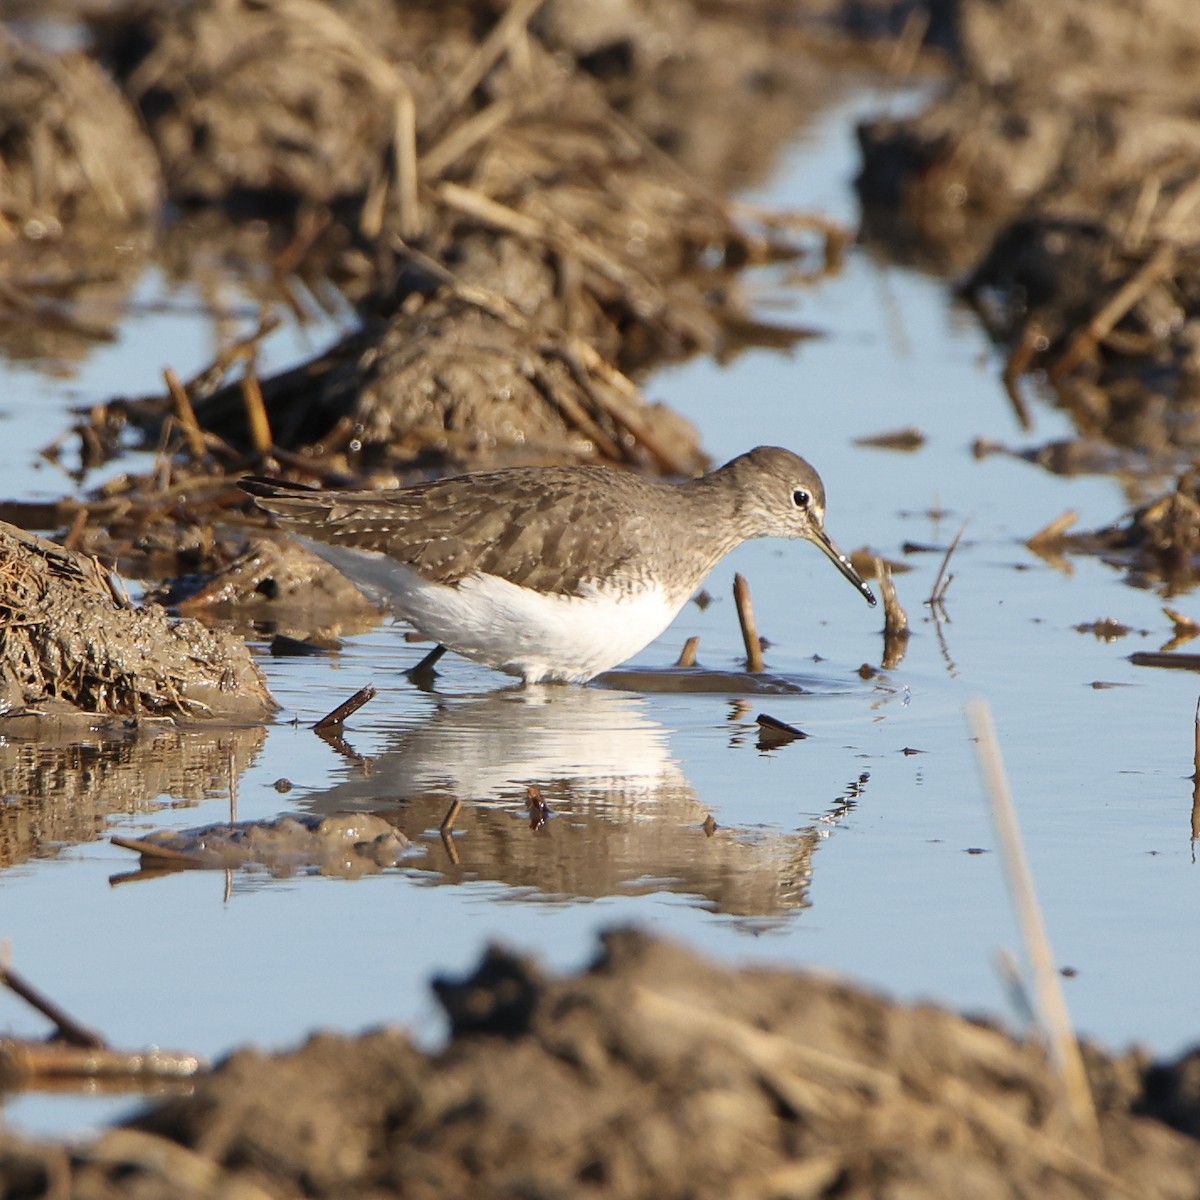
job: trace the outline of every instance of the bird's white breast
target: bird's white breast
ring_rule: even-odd
[[[666,629],[683,604],[670,599],[661,588],[651,585],[623,593],[590,586],[579,596],[544,594],[485,573],[472,575],[452,585],[430,581],[409,566],[379,552],[304,540],[305,544],[357,584],[371,599],[386,604],[427,637],[466,657],[533,682],[551,681],[583,682],[631,657]]]

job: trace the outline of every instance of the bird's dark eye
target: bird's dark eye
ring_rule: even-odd
[[[793,503],[798,508],[805,509],[809,506],[810,500],[810,496],[809,492],[803,489],[795,489],[792,494]]]

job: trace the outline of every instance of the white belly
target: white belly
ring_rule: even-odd
[[[411,568],[378,552],[325,544],[302,538],[306,545],[346,575],[372,599],[386,604],[425,636],[466,657],[534,683],[541,681],[584,682],[630,658],[667,628],[683,604],[671,601],[660,588],[651,587],[620,596],[595,591],[576,597],[539,593],[490,575],[473,575],[452,586],[428,581]]]

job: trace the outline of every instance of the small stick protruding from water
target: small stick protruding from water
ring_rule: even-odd
[[[6,964],[0,963],[0,983],[29,1004],[53,1023],[62,1039],[73,1046],[91,1049],[103,1049],[108,1044],[101,1035],[83,1026]]]
[[[1197,841],[1200,840],[1200,699],[1198,699],[1194,723],[1194,749],[1193,800],[1191,818],[1191,831],[1192,853],[1193,863],[1195,859],[1195,849]]]
[[[462,801],[455,797],[446,813],[439,828],[440,839],[452,866],[459,866],[461,861],[459,853],[452,832],[456,820],[462,808]]]
[[[763,750],[778,748],[797,740],[807,739],[808,735],[798,727],[783,721],[766,713],[759,713],[754,720],[759,727],[758,749]]]
[[[1064,1086],[1068,1108],[1078,1129],[1096,1140],[1100,1136],[1093,1100],[1061,987],[1025,853],[989,707],[984,699],[975,699],[967,704],[967,716],[976,741],[976,751],[1006,869],[1006,873],[1031,968],[1041,1021]]]
[[[760,674],[765,668],[761,644],[757,630],[748,583],[740,573],[735,573],[734,579],[733,592],[746,653],[747,672]]]
[[[439,832],[444,836],[450,833],[462,808],[462,800],[456,797],[452,802],[443,819],[439,827]]]
[[[883,602],[885,622],[884,629],[884,650],[882,665],[884,669],[891,670],[898,666],[904,658],[911,632],[907,615],[899,601],[890,566],[883,559],[875,557],[875,572]]]
[[[945,615],[944,598],[949,585],[954,577],[946,574],[949,561],[957,548],[965,531],[968,522],[964,520],[946,552],[941,564],[930,595],[926,602],[933,612],[934,616]]]
[[[698,645],[700,640],[699,636],[692,636],[687,639],[675,664],[679,668],[692,668],[696,666]]]
[[[371,700],[378,692],[373,685],[365,685],[344,702],[323,717],[312,726],[313,730],[319,733],[343,724],[347,718]]]
[[[237,775],[234,751],[231,744],[228,750],[228,768],[230,811],[230,824],[235,823],[238,819],[238,806]]]

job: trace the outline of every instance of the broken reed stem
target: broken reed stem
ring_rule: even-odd
[[[686,640],[675,666],[679,668],[690,668],[695,667],[697,659],[697,650],[700,640],[698,636],[692,636]]]
[[[401,236],[406,240],[416,240],[422,231],[418,186],[417,122],[415,101],[409,88],[400,79],[394,103],[393,155],[394,159],[393,185],[398,199]]]
[[[193,458],[199,461],[203,459],[206,449],[204,435],[194,411],[188,392],[173,368],[168,367],[163,370],[164,380],[173,400],[176,417],[184,431]]]
[[[514,0],[456,75],[448,81],[438,102],[429,106],[425,118],[421,123],[421,132],[427,138],[441,134],[446,123],[461,110],[468,98],[537,12],[545,0]]]
[[[969,701],[966,711],[976,742],[976,752],[989,801],[991,814],[1003,855],[1007,879],[1031,967],[1038,1009],[1051,1054],[1063,1081],[1069,1111],[1078,1129],[1097,1141],[1100,1135],[1092,1097],[1058,976],[1024,848],[990,710],[985,699]]]
[[[883,668],[889,670],[895,669],[904,660],[911,632],[907,614],[899,601],[890,566],[877,556],[874,560],[876,577],[879,583],[885,618]]]
[[[272,436],[269,419],[257,373],[251,359],[247,364],[241,380],[241,389],[252,445],[259,454],[269,451],[272,445]]]
[[[228,768],[230,811],[230,824],[236,823],[238,819],[238,804],[237,775],[234,751],[231,744],[228,751]]]
[[[747,670],[751,673],[761,673],[765,668],[761,644],[756,625],[748,583],[740,573],[735,573],[734,579],[733,592],[746,653]]]
[[[1194,720],[1194,757],[1193,790],[1191,820],[1191,833],[1193,848],[1193,862],[1195,851],[1195,844],[1200,838],[1200,699],[1198,699],[1196,712]]]
[[[344,702],[315,723],[312,727],[314,731],[320,733],[340,725],[351,715],[368,702],[377,694],[377,690],[371,685],[367,685],[360,689]]]
[[[451,831],[462,808],[462,800],[456,797],[452,802],[443,819],[439,828],[440,833],[444,836]]]

